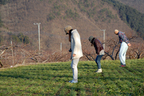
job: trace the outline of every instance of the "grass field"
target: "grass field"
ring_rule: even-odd
[[[124,68],[120,67],[120,62],[118,61],[102,61],[101,63],[103,70],[103,72],[98,74],[96,73],[97,67],[94,61],[83,61],[79,62],[78,68],[79,70],[79,79],[77,84],[72,84],[67,81],[72,80],[72,71],[70,67],[70,62],[64,62],[56,63],[44,64],[32,65],[0,70],[0,96],[30,96],[34,95],[39,96],[88,96],[144,96],[144,59],[140,60],[127,60],[127,67]]]

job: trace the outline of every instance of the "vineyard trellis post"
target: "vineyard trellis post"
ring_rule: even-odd
[[[11,45],[12,57],[12,65],[14,65],[14,61],[13,50],[13,45],[11,40]]]
[[[60,43],[60,51],[62,51],[62,43]]]
[[[103,31],[103,46],[105,50],[105,33],[106,29],[102,29],[101,31]]]
[[[38,25],[38,35],[39,47],[39,55],[40,53],[40,24],[42,23],[33,23],[34,25]]]

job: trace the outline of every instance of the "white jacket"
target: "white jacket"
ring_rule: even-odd
[[[71,36],[71,48],[72,52],[71,55],[71,59],[74,59],[79,58],[83,56],[82,49],[82,47],[79,33],[78,32],[75,28],[73,31],[72,29]],[[74,56],[73,58],[73,54],[76,54],[75,58]]]

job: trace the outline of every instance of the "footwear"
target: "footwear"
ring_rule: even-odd
[[[68,81],[71,83],[78,83],[78,81],[70,80],[72,81]]]
[[[126,67],[126,65],[122,65],[119,67]]]
[[[101,73],[102,71],[102,69],[99,69],[95,72],[97,73]]]

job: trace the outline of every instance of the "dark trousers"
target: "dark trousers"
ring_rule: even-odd
[[[96,59],[95,60],[96,64],[97,62],[98,69],[101,69],[101,65],[100,61],[103,55],[97,55]]]

